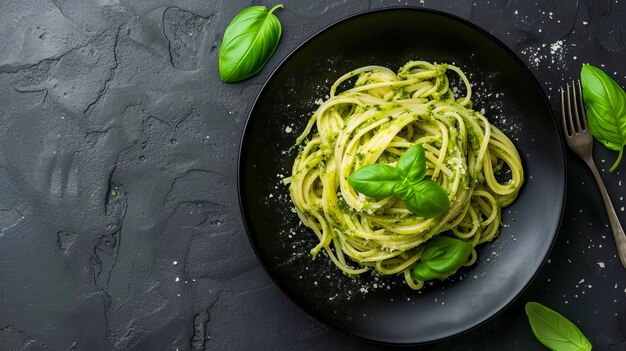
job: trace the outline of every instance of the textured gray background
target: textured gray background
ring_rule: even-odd
[[[626,55],[623,37],[626,1],[507,1],[433,0],[404,2],[380,0],[350,1],[284,0],[285,9],[276,12],[285,30],[278,50],[260,75],[239,84],[223,84],[218,80],[217,55],[224,29],[237,12],[250,4],[275,5],[266,1],[156,0],[4,0],[0,1],[0,303],[0,350],[288,350],[348,349],[371,350],[382,348],[347,336],[312,319],[279,292],[259,265],[242,227],[235,186],[238,143],[251,103],[271,71],[293,48],[321,28],[348,15],[371,8],[409,4],[439,9],[466,18],[493,33],[530,65],[557,110],[556,87],[578,75],[582,61],[601,65],[622,84],[626,83]],[[475,331],[444,343],[417,348],[421,350],[542,350],[532,336],[523,311],[523,302],[534,299],[557,309],[577,323],[598,350],[626,350],[626,273],[619,265],[599,194],[585,165],[570,153],[565,221],[551,257],[524,295],[502,314]],[[626,162],[613,174],[602,172],[622,222],[626,223],[623,198]],[[608,169],[616,154],[597,147],[596,154],[599,167]],[[552,54],[550,44],[565,40]]]

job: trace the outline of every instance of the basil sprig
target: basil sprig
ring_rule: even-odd
[[[219,71],[221,80],[225,82],[234,82],[243,80],[256,74],[263,68],[276,49],[281,37],[282,28],[278,18],[272,13],[283,5],[276,5],[269,11],[263,6],[252,6],[243,10],[234,18],[226,29],[219,53]]]
[[[426,174],[426,162],[425,153],[422,145],[417,144],[406,151],[397,162],[396,167],[380,164],[369,164],[358,169],[349,177],[348,182],[355,190],[369,197],[380,198],[395,195],[402,199],[407,209],[418,216],[430,218],[439,216],[448,210],[450,206],[448,195],[437,183],[429,179],[424,179]]]
[[[461,240],[443,236],[438,236],[431,240],[426,246],[420,259],[413,269],[413,274],[415,278],[423,281],[435,279],[442,279],[447,277],[456,272],[469,257],[472,251],[472,244]]]
[[[540,304],[535,302],[528,302],[525,307],[525,310],[534,335],[543,345],[554,351],[588,351],[592,349],[592,345],[580,330],[570,321],[559,313]]]
[[[583,64],[581,71],[581,80],[583,91],[584,100],[587,110],[587,116],[590,130],[593,136],[611,150],[619,151],[618,158],[610,170],[612,173],[620,163],[626,143],[626,94],[622,88],[608,75],[600,69],[594,66],[587,64]]]

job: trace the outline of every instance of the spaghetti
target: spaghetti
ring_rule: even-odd
[[[366,66],[343,75],[331,87],[329,98],[316,110],[296,143],[300,148],[294,163],[291,177],[286,180],[300,220],[315,233],[320,242],[311,250],[313,258],[323,249],[335,265],[351,277],[372,270],[383,275],[402,274],[410,288],[418,290],[424,283],[411,275],[411,268],[418,262],[428,240],[442,233],[471,243],[474,248],[465,266],[471,265],[477,260],[476,245],[493,240],[498,234],[501,222],[501,209],[514,201],[524,180],[523,169],[519,155],[513,143],[480,113],[472,109],[471,86],[465,74],[456,66],[411,60],[396,73],[387,68],[379,66]],[[426,154],[427,175],[444,189],[450,200],[450,210],[436,218],[421,218],[408,211],[401,200],[393,196],[380,199],[370,198],[356,192],[347,182],[350,174],[364,165],[375,163],[394,165],[402,154],[414,144],[422,144]],[[458,74],[465,86],[465,95],[456,99],[445,74],[448,70]],[[355,80],[352,87],[338,94],[338,86]],[[507,181],[501,181],[499,173],[506,173]]]

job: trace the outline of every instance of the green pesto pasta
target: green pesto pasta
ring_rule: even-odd
[[[287,180],[291,197],[301,221],[314,232],[320,242],[310,250],[314,258],[323,249],[335,265],[348,275],[357,275],[373,270],[382,275],[402,274],[411,289],[420,289],[424,284],[412,276],[411,269],[418,261],[428,240],[442,233],[471,243],[474,249],[465,265],[472,265],[477,259],[475,247],[496,237],[501,226],[501,209],[514,201],[524,181],[524,173],[519,155],[513,143],[480,113],[472,109],[471,86],[465,74],[456,66],[411,60],[396,72],[381,66],[362,67],[340,77],[331,88],[329,97],[314,113],[296,144],[300,146],[300,152],[294,162],[291,176]],[[393,196],[380,199],[369,198],[356,192],[348,183],[348,176],[363,165],[378,163],[393,165],[406,150],[416,144],[422,144],[426,153],[427,175],[444,189],[450,200],[450,210],[436,218],[422,218],[408,211],[401,200]],[[446,72],[458,73],[465,86],[466,95],[455,99]],[[495,175],[505,164],[510,169],[508,180],[499,182]],[[351,78],[356,79],[354,86],[337,95],[337,87]]]

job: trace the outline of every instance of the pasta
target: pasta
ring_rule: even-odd
[[[514,201],[524,181],[524,173],[519,155],[513,143],[480,113],[472,109],[471,86],[465,74],[453,65],[411,60],[396,73],[382,66],[366,66],[343,75],[331,87],[329,98],[315,111],[297,142],[300,151],[294,162],[291,177],[286,179],[291,197],[301,221],[315,233],[320,242],[311,251],[313,258],[323,249],[335,265],[348,275],[355,276],[372,270],[382,275],[402,274],[411,289],[420,289],[424,282],[416,279],[410,269],[416,265],[428,240],[442,234],[471,243],[474,248],[465,266],[473,265],[477,258],[475,247],[496,237],[501,226],[501,209]],[[361,166],[373,163],[393,165],[406,150],[416,144],[422,144],[426,155],[426,175],[444,189],[450,200],[450,210],[436,218],[423,218],[412,214],[396,196],[390,196],[380,199],[369,198],[355,191],[348,182],[348,177]],[[446,72],[457,73],[465,87],[465,95],[455,99]],[[354,81],[353,86],[338,94],[338,86]]]

